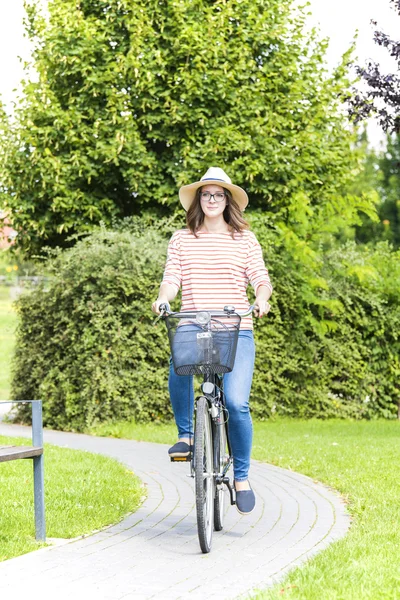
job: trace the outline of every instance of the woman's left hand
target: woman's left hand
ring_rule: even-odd
[[[269,312],[271,307],[270,306],[269,302],[266,300],[259,300],[257,298],[254,305],[256,309],[255,315],[259,318],[263,317],[263,316]]]

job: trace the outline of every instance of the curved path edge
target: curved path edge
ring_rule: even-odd
[[[85,600],[94,596],[98,600],[160,599],[165,600],[218,598],[230,600],[241,597],[251,597],[255,591],[273,585],[289,571],[345,535],[350,525],[350,519],[343,501],[335,491],[303,475],[252,460],[251,479],[257,498],[256,509],[245,518],[232,507],[228,508],[223,531],[214,533],[212,553],[203,556],[198,545],[194,502],[193,481],[188,475],[189,465],[169,463],[165,445],[44,430],[45,443],[107,455],[122,462],[140,477],[147,489],[147,498],[136,512],[117,524],[92,535],[34,552],[0,563],[0,597],[11,600],[38,591],[40,598]],[[0,435],[30,437],[30,428],[0,423]]]

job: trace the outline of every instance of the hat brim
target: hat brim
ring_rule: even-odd
[[[217,179],[208,179],[206,180],[187,185],[181,187],[179,191],[179,198],[182,205],[186,211],[189,209],[194,199],[197,189],[206,185],[213,184],[218,185],[230,191],[234,200],[238,205],[242,212],[248,204],[248,197],[246,192],[239,186]]]

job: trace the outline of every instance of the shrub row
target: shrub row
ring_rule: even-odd
[[[281,243],[272,244],[269,233],[262,239],[275,287],[270,317],[256,328],[257,347],[256,372],[252,393],[254,413],[261,418],[276,413],[308,418],[313,417],[394,418],[398,416],[400,401],[399,377],[400,373],[400,309],[400,252],[394,253],[387,243],[380,243],[375,249],[350,242],[324,252],[319,275],[313,279],[310,269],[297,262]]]
[[[150,306],[157,294],[169,235],[176,223],[141,226],[136,220],[117,230],[100,230],[77,242],[73,248],[55,253],[45,266],[49,279],[45,285],[20,297],[18,303],[19,323],[13,371],[12,393],[14,398],[44,398],[44,424],[52,428],[81,431],[97,422],[133,418],[138,421],[167,420],[172,417],[167,390],[168,343],[163,324],[154,328]],[[253,228],[262,244],[275,288],[270,316],[255,324],[257,355],[251,402],[254,416],[266,419],[274,413],[306,417],[350,416],[355,418],[396,417],[399,403],[399,311],[400,279],[399,254],[393,253],[388,245],[382,244],[375,249],[361,248],[352,243],[326,251],[318,276],[290,253],[274,231],[266,228],[262,218],[253,218]],[[22,409],[20,418],[29,418]]]

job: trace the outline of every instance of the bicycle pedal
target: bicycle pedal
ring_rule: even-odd
[[[193,457],[189,454],[188,456],[182,457],[170,457],[170,461],[173,462],[191,462],[192,458]]]

